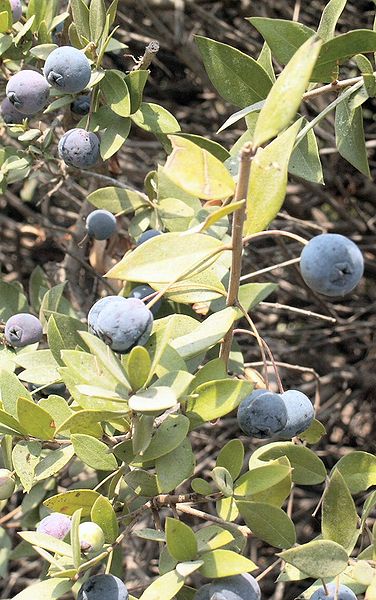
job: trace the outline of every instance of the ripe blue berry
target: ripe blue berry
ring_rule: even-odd
[[[86,221],[86,228],[90,236],[98,240],[106,240],[113,234],[116,229],[117,222],[115,216],[110,212],[106,210],[98,209],[89,214]]]
[[[75,114],[80,116],[84,116],[88,114],[90,109],[91,98],[90,95],[86,94],[87,95],[82,95],[76,98],[71,104],[71,111]]]
[[[98,162],[100,155],[99,140],[96,134],[79,128],[75,128],[66,132],[59,142],[58,147],[58,151],[60,158],[62,158],[67,165],[76,167],[82,169],[93,167]]]
[[[45,106],[49,97],[49,88],[48,84],[42,75],[35,71],[31,70],[23,70],[11,77],[6,87],[6,94],[9,100],[18,111],[26,115],[33,115],[42,110]]]
[[[327,585],[327,589],[330,595],[327,595],[324,588],[322,587],[315,591],[313,595],[311,596],[311,600],[333,600],[337,597],[335,595],[336,587],[336,583],[331,583]],[[357,596],[353,593],[351,589],[344,585],[339,586],[338,600],[357,600]]]
[[[161,235],[161,232],[154,229],[151,229],[146,231],[138,238],[137,242],[137,246],[139,246],[150,239],[157,236]]]
[[[13,22],[19,21],[21,19],[22,15],[22,5],[21,0],[10,0],[11,9],[12,9]]]
[[[71,527],[71,519],[67,516],[63,514],[59,513],[53,513],[42,519],[37,528],[37,532],[46,534],[60,540],[64,539],[70,531]]]
[[[76,600],[128,600],[129,596],[127,589],[123,582],[116,576],[109,574],[93,575],[86,581],[80,589]]]
[[[297,390],[289,390],[280,395],[285,403],[287,411],[287,422],[285,428],[277,434],[280,439],[289,440],[308,429],[314,418],[315,414],[313,405],[309,398],[301,392]]]
[[[212,583],[204,586],[196,593],[194,600],[261,600],[261,593],[260,588],[255,578],[248,574],[247,574],[233,576],[215,579]]]
[[[5,329],[5,337],[8,343],[15,347],[22,347],[39,342],[43,335],[43,330],[42,325],[38,318],[28,313],[20,313],[13,316],[6,322]]]
[[[1,116],[5,123],[10,124],[18,124],[22,122],[27,116],[18,111],[15,107],[6,96],[2,102],[0,108],[0,112]]]
[[[116,352],[124,353],[130,350],[137,345],[144,345],[150,337],[153,323],[153,316],[151,312],[140,299],[132,298],[126,298],[118,296],[109,296],[98,301],[91,309],[88,316],[89,331],[101,339]]]
[[[314,291],[327,296],[343,296],[353,290],[359,282],[363,274],[364,268],[364,262],[362,254],[356,244],[344,236],[337,234],[321,234],[311,240],[304,248],[301,255],[300,267],[302,276],[307,285]]]
[[[130,298],[137,298],[141,300],[155,293],[154,289],[147,285],[142,285],[134,287],[129,295]],[[154,316],[158,313],[159,310],[162,303],[160,299],[159,301],[154,304],[150,309]]]
[[[239,426],[247,436],[265,439],[276,435],[286,427],[287,421],[287,411],[285,403],[279,394],[273,393],[266,390],[256,390],[244,399],[239,406],[237,415]]]
[[[47,58],[44,68],[44,74],[49,84],[54,87],[66,93],[78,93],[85,89],[89,82],[91,77],[91,68],[88,60],[83,52],[71,46],[61,46],[51,52]]]

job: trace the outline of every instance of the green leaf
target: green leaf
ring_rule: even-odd
[[[213,469],[211,474],[214,482],[221,493],[226,497],[231,497],[233,493],[233,479],[231,475],[227,469],[223,467],[218,466]]]
[[[180,131],[180,125],[172,114],[161,106],[153,103],[146,102],[142,102],[138,110],[133,114],[131,116],[132,121],[143,130],[156,134],[168,134]]]
[[[14,469],[16,472],[26,493],[30,492],[33,485],[34,479],[35,469],[40,460],[42,450],[42,446],[40,442],[32,441],[20,441],[14,446],[12,454],[12,460]]]
[[[90,32],[91,36],[90,38],[92,42],[98,43],[102,34],[105,25],[106,19],[106,8],[103,0],[91,0],[90,5],[89,18]]]
[[[79,489],[77,490],[68,491],[51,497],[45,500],[43,504],[52,512],[60,512],[67,515],[73,515],[77,509],[82,508],[82,518],[90,517],[92,507],[97,499],[100,495],[99,493],[93,490],[85,489]]]
[[[199,386],[188,400],[186,410],[186,414],[192,423],[191,427],[196,427],[206,422],[217,419],[227,414],[236,408],[247,395],[252,391],[252,387],[248,382],[236,380],[220,380],[206,383]]]
[[[117,470],[118,466],[115,456],[111,454],[109,449],[104,443],[89,435],[76,433],[78,434],[71,435],[71,439],[75,452],[79,459],[92,468],[103,471],[112,471]]]
[[[124,478],[129,487],[139,496],[152,497],[158,495],[158,489],[156,476],[144,470],[140,469],[135,469],[130,472],[126,474]]]
[[[314,578],[332,578],[341,573],[345,570],[348,564],[348,554],[340,545],[332,541],[326,540],[317,540],[282,552],[278,555],[285,561],[304,572],[308,576]]]
[[[131,114],[137,112],[140,107],[142,100],[144,88],[148,78],[150,71],[137,69],[136,71],[132,71],[126,75],[125,79],[130,93],[131,109]]]
[[[74,450],[72,446],[68,446],[51,451],[35,466],[35,480],[40,481],[44,480],[58,473],[65,467],[74,455]]]
[[[81,563],[81,546],[79,536],[79,528],[81,520],[82,510],[78,508],[74,513],[72,517],[72,522],[71,526],[70,535],[71,549],[73,557],[73,564],[76,570],[80,567]]]
[[[257,63],[262,66],[267,73],[273,83],[276,81],[276,78],[273,65],[271,49],[265,41],[258,58]]]
[[[294,146],[295,140],[301,125],[301,120],[299,120],[282,133],[265,148],[258,150],[252,162],[250,181],[247,200],[247,218],[245,224],[245,234],[247,235],[264,230],[275,217],[283,204],[287,188],[289,160]]]
[[[277,461],[271,461],[265,465],[254,468],[243,475],[237,480],[234,491],[235,496],[249,496],[263,492],[283,481],[291,473],[291,469],[289,466],[281,464]]]
[[[230,154],[222,145],[217,142],[195,134],[179,133],[177,135],[191,141],[200,147],[206,150],[222,162],[229,158]]]
[[[326,430],[322,423],[315,419],[314,419],[308,429],[304,432],[298,435],[300,440],[305,441],[309,444],[314,444],[320,441],[321,438],[326,434]]]
[[[303,485],[313,485],[324,482],[326,475],[326,470],[324,465],[320,458],[311,450],[303,446],[296,445],[291,442],[274,442],[258,448],[251,456],[249,463],[249,469],[260,465],[264,461],[275,459],[285,456],[289,459],[293,472],[293,481],[298,484]]]
[[[157,459],[155,464],[157,479],[158,493],[169,493],[177,487],[188,478],[193,475],[195,464],[195,459],[189,439],[187,437],[177,448],[170,453]]]
[[[12,316],[20,312],[28,312],[28,305],[26,297],[18,285],[13,284],[2,281],[0,281],[0,321],[7,321]]]
[[[97,208],[105,209],[108,210],[114,214],[126,214],[134,212],[138,209],[147,204],[147,200],[139,193],[133,191],[115,187],[105,187],[92,192],[86,199]]]
[[[119,534],[119,527],[116,514],[112,505],[108,499],[103,496],[99,496],[95,502],[91,510],[91,520],[101,527],[105,535],[105,542],[111,544],[115,542]]]
[[[253,59],[242,52],[228,45],[200,36],[196,36],[196,41],[210,79],[219,93],[225,100],[242,108],[265,98],[272,86],[272,82],[264,68]]]
[[[157,429],[146,451],[138,458],[144,462],[151,461],[170,453],[181,444],[188,434],[189,426],[189,419],[181,414],[176,415],[169,415]],[[137,462],[137,458],[136,456],[135,462]]]
[[[242,442],[238,439],[234,439],[226,443],[219,453],[216,462],[216,467],[222,467],[226,468],[234,480],[237,479],[242,469],[244,460],[244,447]]]
[[[324,9],[321,18],[317,33],[324,42],[326,42],[334,37],[335,33],[336,24],[344,9],[348,0],[330,0]]]
[[[197,355],[213,346],[220,341],[231,327],[238,316],[236,309],[229,307],[211,315],[195,329],[191,333],[178,337],[171,342],[171,346],[176,350],[183,359],[187,359]]]
[[[164,170],[166,174],[175,184],[180,186],[187,192],[192,195],[207,200],[218,199],[225,199],[231,196],[235,189],[235,182],[227,169],[220,160],[219,160],[209,152],[191,141],[180,136],[169,135],[173,146],[173,150],[167,160]]]
[[[90,40],[89,12],[89,10],[87,6],[83,0],[71,0],[70,4],[72,11],[73,19],[77,32],[79,36],[85,38],[86,40]]]
[[[55,314],[49,318],[47,332],[49,347],[56,362],[61,365],[65,365],[61,357],[61,350],[73,349],[82,344],[82,338],[79,336],[78,331],[86,329],[86,325],[77,319],[75,319],[67,315]]]
[[[151,387],[146,390],[143,390],[132,396],[129,400],[129,408],[135,412],[147,415],[154,415],[156,416],[173,407],[177,404],[177,399],[175,394],[172,389],[165,386],[159,387]]]
[[[338,63],[357,54],[362,53],[374,52],[376,49],[376,32],[364,29],[357,29],[338,36],[328,41],[322,47],[316,65],[312,74],[311,80],[325,83],[336,79],[338,74]]]
[[[202,264],[202,268],[197,266],[196,270],[203,270],[218,258],[219,253],[213,257],[213,253],[221,247],[221,242],[206,234],[193,234],[185,236],[179,233],[172,232],[151,238],[135,249],[132,253],[126,254],[122,260],[106,274],[106,277],[139,282],[147,282],[151,285],[155,283],[169,283],[181,277],[197,265]]]
[[[131,122],[129,117],[121,118],[114,119],[114,121],[111,125],[107,127],[105,131],[101,136],[100,148],[101,156],[104,161],[107,160],[117,152],[122,146],[129,135],[131,126]]]
[[[360,451],[352,452],[342,457],[336,465],[336,467],[344,479],[351,493],[354,494],[367,490],[371,486],[376,485],[376,456],[366,452]]]
[[[127,376],[133,391],[137,391],[145,385],[151,368],[151,362],[150,355],[144,347],[140,346],[135,346],[128,355],[127,365],[126,366]]]
[[[176,570],[173,570],[157,578],[144,592],[140,598],[140,600],[159,600],[162,598],[165,600],[171,600],[184,585],[184,578],[178,574]]]
[[[335,123],[336,145],[341,156],[367,177],[371,176],[368,162],[363,123],[363,113],[361,105],[354,108],[351,107],[352,95],[343,100],[336,108]]]
[[[206,552],[220,548],[232,542],[234,538],[231,532],[222,528],[217,525],[209,525],[198,530],[195,534],[198,546],[198,553]]]
[[[7,428],[12,429],[16,434],[20,434],[27,435],[28,433],[27,428],[21,426],[21,424],[13,416],[2,410],[0,410],[0,424],[5,426]]]
[[[24,381],[31,382],[40,385],[45,385],[53,383],[60,380],[60,375],[58,371],[58,365],[52,353],[49,349],[44,349],[18,354],[16,360],[18,365],[25,369],[19,374],[19,378]]]
[[[17,399],[17,407],[18,419],[22,427],[26,428],[29,435],[44,440],[52,440],[54,436],[56,428],[55,424],[50,414],[32,401],[22,397]]]
[[[254,137],[254,142],[255,146],[259,146],[270,139],[274,137],[283,129],[288,126],[295,116],[311,76],[312,71],[320,51],[321,41],[314,37],[306,42],[298,49],[273,86],[260,113],[256,126]]]
[[[205,480],[201,478],[194,478],[191,482],[191,484],[192,490],[198,494],[205,496],[213,494],[213,490],[210,484]]]
[[[47,550],[58,554],[62,556],[72,557],[72,550],[71,546],[67,543],[61,540],[51,536],[44,533],[40,533],[35,531],[24,531],[17,534],[23,539],[32,545],[40,547]]]
[[[310,38],[315,34],[314,30],[300,23],[287,20],[271,18],[257,17],[253,17],[247,19],[261,34],[268,44],[275,59],[282,64],[287,64],[298,49]]]
[[[101,81],[100,86],[101,90],[105,97],[108,106],[117,114],[123,117],[130,117],[131,111],[130,94],[126,83],[122,76],[114,70],[107,70],[105,76]]]
[[[239,512],[234,498],[231,496],[225,497],[216,502],[216,511],[218,515],[223,521],[232,522],[236,520],[239,516]]]
[[[323,538],[331,540],[337,543],[347,549],[351,547],[357,527],[358,517],[355,505],[349,490],[344,479],[338,470],[339,469],[335,469],[332,474],[328,485],[323,496],[322,515],[322,530]]]
[[[254,535],[271,545],[280,548],[290,548],[296,543],[296,536],[294,524],[285,512],[281,508],[264,503],[237,500],[236,503],[241,515],[248,527],[250,527]]]
[[[70,579],[52,578],[30,585],[12,599],[14,600],[32,600],[36,598],[39,600],[56,600],[60,598],[69,591],[71,590],[73,583]]]
[[[165,529],[166,533],[166,541],[168,550],[172,557],[179,561],[187,561],[194,560],[197,554],[197,543],[195,535],[190,527],[177,519],[168,517],[167,516]]]
[[[201,574],[205,577],[211,579],[231,576],[254,571],[257,567],[252,561],[247,558],[232,551],[220,549],[202,554],[200,558],[204,561],[204,565],[200,569]]]
[[[317,141],[314,131],[310,129],[305,137],[295,146],[290,158],[288,169],[289,173],[314,183],[324,183],[322,168]],[[302,123],[306,123],[305,119]]]

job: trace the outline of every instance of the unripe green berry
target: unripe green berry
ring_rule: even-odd
[[[11,472],[7,469],[0,469],[0,500],[6,500],[10,498],[14,492],[16,484],[13,476]]]
[[[80,523],[79,530],[79,537],[81,549],[84,553],[96,553],[100,551],[103,547],[105,542],[105,538],[103,530],[96,523],[90,522]]]

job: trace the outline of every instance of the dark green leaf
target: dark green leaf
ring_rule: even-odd
[[[214,86],[223,98],[229,102],[242,108],[265,98],[272,86],[272,82],[267,73],[260,64],[253,59],[242,52],[228,45],[200,36],[196,36],[197,43],[204,62],[205,67]]]
[[[335,123],[336,143],[339,153],[351,164],[367,177],[371,177],[368,161],[363,124],[363,113],[361,105],[354,108],[351,107],[352,95],[343,100],[336,108]]]
[[[166,540],[169,553],[178,561],[189,561],[195,559],[197,552],[197,542],[194,534],[190,527],[178,520],[173,518],[167,517],[166,522]]]
[[[261,34],[269,46],[275,59],[284,65],[288,63],[299,47],[315,34],[314,30],[300,23],[281,19],[257,17],[247,19]]]
[[[246,524],[252,530],[253,534],[267,543],[279,548],[290,548],[296,543],[296,536],[294,524],[285,512],[281,509],[275,506],[269,504],[237,500],[236,504]]]
[[[332,541],[326,540],[317,540],[282,552],[278,555],[285,561],[304,572],[308,576],[314,578],[332,578],[341,573],[346,569],[348,562],[348,554],[340,545]]]
[[[358,521],[358,517],[355,505],[347,485],[339,471],[335,469],[332,474],[328,485],[323,496],[322,515],[322,530],[323,538],[331,540],[338,543],[347,550],[352,550],[351,545],[353,541],[357,526]]]

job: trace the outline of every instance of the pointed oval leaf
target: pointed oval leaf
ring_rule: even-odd
[[[172,491],[193,474],[195,466],[195,459],[189,439],[187,437],[181,444],[181,445],[170,453],[157,459],[155,463],[158,489],[159,493],[168,493]]]
[[[143,387],[147,380],[151,366],[151,360],[148,352],[143,346],[136,346],[131,351],[128,357],[126,368],[129,383],[131,384],[132,390],[136,391]]]
[[[336,145],[341,156],[344,158],[364,175],[370,178],[370,168],[369,168],[363,123],[363,112],[361,106],[352,107],[352,95],[343,100],[336,108],[335,121]]]
[[[195,268],[198,272],[204,270],[220,256],[219,252],[213,255],[222,245],[220,241],[208,235],[199,233],[186,236],[171,232],[150,239],[127,255],[113,268],[107,273],[106,277],[138,282],[147,282],[151,285],[155,283],[169,283],[183,277],[186,272],[186,277],[192,274],[189,270]]]
[[[234,481],[238,477],[242,469],[244,460],[244,447],[242,442],[238,439],[234,439],[227,442],[218,455],[216,462],[216,467],[223,467],[227,469],[231,475]]]
[[[32,401],[22,397],[20,397],[17,402],[17,407],[18,419],[22,427],[26,428],[29,435],[44,440],[50,440],[54,437],[56,426],[52,417],[48,412]]]
[[[36,597],[39,600],[56,600],[60,598],[69,591],[71,590],[73,583],[70,579],[52,578],[42,581],[41,581],[28,587],[14,597],[13,600],[34,600]]]
[[[256,126],[254,137],[254,142],[255,146],[259,146],[275,136],[283,129],[288,126],[296,114],[309,81],[320,50],[322,42],[314,36],[300,47],[289,62],[273,86],[260,113]]]
[[[46,479],[56,474],[65,467],[74,455],[74,450],[72,446],[67,446],[57,450],[53,450],[48,453],[36,466],[35,471],[35,477],[36,481],[41,481]]]
[[[204,561],[204,565],[199,569],[202,575],[210,579],[225,577],[251,572],[257,569],[257,565],[247,558],[234,552],[229,550],[218,549],[216,550],[202,554],[200,558]]]
[[[313,485],[324,482],[326,476],[326,471],[325,466],[319,457],[311,450],[303,446],[298,446],[291,442],[273,442],[258,449],[252,454],[249,463],[249,468],[259,465],[266,461],[286,456],[289,460],[293,470],[292,475],[293,481],[298,484],[305,485]]]
[[[290,548],[296,543],[296,534],[294,525],[292,521],[284,511],[278,507],[263,503],[244,501],[236,501],[237,506],[246,524],[252,531],[254,535],[271,545],[280,548]]]
[[[123,117],[129,117],[131,113],[131,109],[130,96],[127,84],[121,75],[115,71],[107,70],[104,78],[102,79],[100,84],[101,90],[105,97],[108,106],[117,114]]]
[[[101,527],[105,535],[105,542],[111,544],[115,542],[119,534],[119,527],[115,511],[107,497],[99,496],[95,502],[91,510],[91,520]]]
[[[196,389],[194,393],[189,399],[187,405],[187,415],[195,427],[201,424],[221,417],[227,414],[236,408],[240,403],[252,390],[252,386],[247,382],[236,380],[220,380],[203,384]]]
[[[147,449],[139,459],[145,462],[154,460],[171,452],[181,444],[188,434],[189,426],[189,419],[181,414],[176,415],[169,415],[157,429]],[[137,456],[134,461],[137,462]]]
[[[157,415],[173,407],[177,404],[177,400],[176,395],[172,389],[166,386],[162,386],[158,387],[151,387],[146,390],[141,391],[134,395],[129,400],[129,407],[136,412],[147,415]]]
[[[242,108],[265,98],[270,90],[272,85],[272,81],[262,66],[253,59],[237,49],[223,43],[201,36],[196,36],[196,42],[204,62],[205,67],[211,81],[219,93],[225,100]]]
[[[287,64],[300,46],[315,34],[314,30],[300,23],[289,20],[261,17],[253,17],[247,19],[260,33],[268,44],[272,52],[274,58],[283,65]]]
[[[77,509],[82,508],[82,517],[89,517],[91,512],[92,507],[100,494],[94,490],[82,489],[65,492],[54,496],[53,496],[45,500],[43,504],[52,512],[59,512],[72,516]]]
[[[175,518],[167,517],[166,522],[166,541],[168,550],[172,557],[179,561],[189,561],[194,559],[197,554],[197,543],[195,535],[190,527],[189,527],[184,523]]]
[[[159,600],[162,598],[165,600],[171,600],[184,585],[184,579],[175,569],[157,578],[147,589],[146,589],[140,598],[140,600]]]
[[[234,180],[223,163],[206,150],[200,147],[191,141],[180,136],[169,135],[169,138],[173,146],[173,150],[168,159],[165,166],[165,171],[169,178],[187,192],[202,199],[209,200],[217,199],[218,200],[225,199],[231,196],[235,189],[235,184]]]
[[[360,451],[355,452],[351,452],[340,459],[336,465],[336,467],[344,479],[351,493],[354,494],[367,490],[371,486],[376,485],[376,456],[366,452]]]
[[[237,480],[234,491],[235,496],[251,496],[251,495],[263,492],[284,480],[292,472],[291,467],[281,464],[277,461],[272,461],[263,466],[257,467],[252,469],[243,475]]]
[[[357,529],[358,517],[354,501],[351,495],[347,485],[339,470],[335,469],[332,474],[328,485],[323,496],[322,515],[322,530],[323,538],[335,541],[348,550],[352,543]]]
[[[340,545],[332,541],[326,540],[317,540],[297,547],[289,549],[279,554],[282,559],[302,571],[308,576],[314,578],[332,578],[343,572],[346,568],[348,564],[348,554]]]
[[[264,230],[275,217],[283,205],[287,189],[288,175],[288,168],[296,137],[301,125],[300,119],[263,149],[261,147],[256,154],[252,162],[247,201],[247,216],[244,229],[246,235]]]
[[[92,468],[102,471],[115,471],[118,467],[117,461],[114,455],[110,453],[110,449],[101,441],[91,436],[84,434],[77,434],[79,433],[71,435],[71,439],[75,452],[79,459]]]
[[[44,533],[40,533],[35,531],[24,531],[19,533],[19,536],[26,541],[31,544],[66,557],[72,557],[72,550],[71,546],[67,543],[63,541]]]

